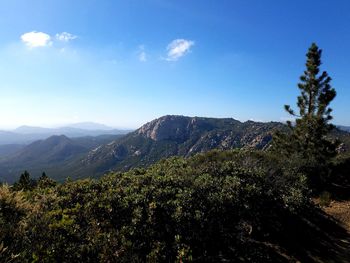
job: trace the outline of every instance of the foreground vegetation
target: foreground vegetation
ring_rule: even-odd
[[[250,261],[255,262],[288,262],[298,257],[309,259],[299,251],[317,243],[311,243],[298,247],[303,241],[308,239],[309,225],[308,220],[314,220],[319,212],[310,202],[306,179],[295,170],[285,169],[285,164],[272,156],[264,153],[236,151],[232,152],[221,152],[215,151],[188,159],[176,158],[165,160],[147,169],[137,169],[124,173],[112,173],[99,180],[83,180],[56,185],[48,178],[43,178],[39,183],[24,191],[5,186],[0,187],[0,218],[1,262],[186,262]]]

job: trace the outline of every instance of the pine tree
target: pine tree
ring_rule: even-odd
[[[36,186],[37,182],[33,179],[30,178],[30,176],[29,172],[25,170],[24,173],[22,173],[18,181],[18,182],[15,183],[13,187],[14,190],[30,190],[34,188]]]
[[[45,172],[42,172],[42,174],[40,178],[38,179],[40,180],[44,180],[48,179],[48,177]]]
[[[56,185],[56,182],[47,176],[45,172],[43,172],[41,176],[38,180],[38,186],[39,188],[43,188],[52,187]]]
[[[329,106],[330,102],[336,97],[336,90],[330,85],[331,80],[326,71],[320,72],[322,50],[313,42],[307,53],[306,69],[300,79],[298,86],[301,93],[297,99],[297,104],[299,111],[297,114],[289,105],[285,105],[285,110],[295,118],[295,123],[288,121],[289,132],[285,133],[277,133],[273,141],[273,150],[284,157],[297,159],[303,163],[304,167],[308,167],[308,172],[315,173],[315,167],[318,174],[336,154],[337,142],[330,141],[327,136],[334,126],[329,123],[332,118],[331,114],[332,110]]]

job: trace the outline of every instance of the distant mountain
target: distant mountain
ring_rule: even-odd
[[[55,135],[64,135],[71,138],[87,136],[97,136],[106,134],[109,135],[121,135],[130,132],[130,130],[123,130],[113,129],[109,127],[102,124],[88,123],[81,123],[79,124],[71,124],[75,127],[48,128],[37,127],[29,126],[21,126],[12,131],[0,131],[0,145],[11,144],[28,144],[37,140],[43,140]],[[100,128],[98,129],[92,129],[94,128]]]
[[[122,136],[123,135],[103,135],[95,137],[88,136],[86,137],[72,138],[62,135],[59,136],[55,135],[43,140],[36,141],[26,146],[18,147],[18,151],[13,151],[9,154],[1,156],[0,161],[0,181],[11,182],[15,181],[24,170],[27,170],[35,176],[39,176],[44,171],[52,177],[57,178],[67,177],[69,164],[78,160],[91,150],[108,142],[113,141]],[[6,146],[0,146],[0,153],[2,148]]]
[[[41,134],[23,134],[17,133],[10,131],[0,131],[0,145],[17,144],[27,144],[33,142],[33,141],[49,137],[50,136],[44,136]]]
[[[96,126],[103,127],[103,129],[92,129],[94,125],[90,123],[86,123],[81,125],[79,124],[74,124],[75,127],[68,126],[64,127],[56,128],[47,128],[27,126],[21,126],[12,131],[13,132],[19,134],[33,135],[34,134],[40,134],[48,136],[57,135],[65,135],[69,137],[93,136],[105,134],[125,134],[131,131],[129,130],[121,130],[110,128],[101,124]],[[78,128],[84,126],[88,128]]]
[[[350,126],[346,126],[338,125],[337,128],[344,131],[350,132]]]
[[[9,158],[11,162],[11,160],[15,160],[16,163],[26,164],[35,162],[36,163],[53,163],[53,162],[65,160],[72,156],[86,152],[87,148],[77,143],[73,140],[63,135],[58,136],[52,136],[45,140],[40,140],[32,143],[22,149]]]
[[[107,126],[103,124],[91,122],[83,122],[79,123],[76,123],[67,125],[67,127],[75,128],[79,129],[90,130],[115,130],[114,128]]]
[[[126,170],[133,167],[149,165],[161,159],[176,155],[188,157],[196,153],[208,151],[214,149],[252,148],[259,149],[264,149],[269,143],[274,132],[278,129],[282,129],[284,125],[280,123],[276,122],[263,123],[250,121],[242,122],[232,119],[203,118],[199,117],[171,116],[165,116],[147,123],[137,130],[119,139],[90,151],[82,161],[83,165],[76,174],[82,173],[94,176],[105,173],[110,170]]]

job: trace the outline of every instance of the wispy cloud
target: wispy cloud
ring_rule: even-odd
[[[20,36],[23,43],[25,43],[28,47],[32,48],[39,47],[43,47],[52,45],[51,37],[47,34],[42,32],[31,31],[33,32],[28,32]]]
[[[61,33],[57,33],[56,35],[56,39],[63,42],[68,42],[77,38],[77,36],[67,32],[63,32]]]
[[[147,60],[147,54],[146,54],[144,45],[140,45],[139,47],[138,54],[138,58],[140,62],[146,62]]]
[[[176,61],[183,56],[188,53],[193,45],[195,44],[194,41],[183,39],[176,39],[174,40],[168,44],[167,49],[167,55],[166,60],[169,61]]]

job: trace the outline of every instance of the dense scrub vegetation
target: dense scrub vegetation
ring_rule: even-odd
[[[281,160],[262,152],[237,151],[227,152],[214,151],[188,159],[176,158],[164,160],[147,169],[135,169],[125,173],[112,173],[98,180],[86,179],[57,185],[44,175],[35,185],[29,179],[30,187],[24,183],[21,190],[16,190],[20,186],[10,187],[5,185],[0,188],[0,254],[1,262],[182,262],[209,262],[228,261],[269,262],[289,262],[300,248],[294,248],[302,239],[307,238],[307,233],[298,232],[297,236],[293,237],[294,228],[309,215],[317,212],[309,200],[309,193],[304,176],[300,174],[294,169],[289,169]]]
[[[0,237],[3,243],[2,260],[14,257],[17,262],[33,261],[44,262],[112,262],[116,260],[124,262],[147,261],[217,261],[237,258],[269,261],[272,257],[263,242],[278,239],[279,232],[287,227],[284,219],[296,214],[308,204],[305,193],[306,189],[302,177],[282,170],[258,153],[228,152],[212,152],[205,155],[200,155],[190,159],[174,158],[163,161],[147,169],[136,169],[126,173],[117,173],[106,176],[99,180],[86,180],[70,182],[55,186],[51,184],[39,184],[31,190],[16,191],[6,186],[1,187],[0,202]]]

